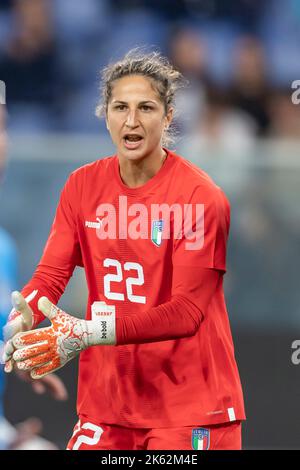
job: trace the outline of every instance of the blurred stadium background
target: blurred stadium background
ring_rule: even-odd
[[[292,341],[300,338],[299,242],[300,237],[300,106],[292,103],[291,83],[300,77],[300,0],[143,0],[0,0],[0,79],[6,83],[7,121],[9,140],[8,164],[1,194],[0,225],[12,235],[17,244],[19,256],[19,288],[29,279],[40,257],[54,214],[60,191],[70,171],[88,162],[114,152],[104,125],[93,114],[98,99],[99,71],[108,61],[116,59],[132,47],[144,45],[159,49],[170,58],[189,80],[189,87],[178,96],[177,137],[173,149],[206,170],[225,191],[231,202],[232,218],[226,279],[227,303],[246,403],[247,420],[243,429],[244,449],[300,448],[300,367],[291,363]],[[40,417],[44,425],[43,435],[64,449],[76,420],[75,403],[77,380],[76,363],[71,363],[59,373],[69,388],[70,400],[60,404],[50,398],[34,395],[29,386],[13,376],[9,377],[5,401],[6,415],[13,424],[31,415]],[[59,304],[81,316],[85,309],[86,291],[83,273],[78,270]]]

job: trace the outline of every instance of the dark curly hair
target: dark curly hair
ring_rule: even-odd
[[[145,53],[142,48],[134,48],[127,53],[123,58],[116,62],[110,64],[104,68],[101,74],[101,99],[96,108],[96,116],[101,117],[106,116],[108,104],[111,98],[112,94],[113,85],[115,81],[126,76],[133,75],[140,75],[149,78],[153,83],[164,106],[166,114],[174,104],[176,91],[186,85],[186,81],[180,72],[175,69],[170,63],[167,58],[163,56],[157,51]],[[171,125],[165,132],[163,138],[163,143],[167,145],[173,141],[173,130]]]

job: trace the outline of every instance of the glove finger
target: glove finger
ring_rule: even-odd
[[[47,353],[44,353],[29,359],[17,362],[17,365],[18,369],[23,370],[30,370],[34,368],[44,366],[53,362],[54,363],[55,362],[54,357],[54,355],[52,351],[48,351]]]
[[[16,334],[24,330],[24,324],[21,315],[19,315],[16,311],[17,316],[12,320],[8,321],[8,322],[3,328],[3,336],[5,341],[9,340],[10,339]]]
[[[13,371],[15,362],[14,363],[13,357],[12,357],[15,350],[12,339],[6,342],[3,351],[3,355],[1,359],[1,362],[5,363],[4,371],[7,373],[11,373]]]
[[[12,360],[10,360],[5,363],[4,371],[7,373],[11,373],[13,369],[13,367],[14,361]]]
[[[39,367],[33,369],[30,374],[33,379],[38,379],[43,377],[61,368],[65,363],[63,364],[62,365],[58,359],[53,359],[49,362]]]
[[[3,364],[7,362],[11,359],[13,354],[15,350],[12,340],[8,340],[5,344],[3,350],[1,361]]]
[[[51,302],[47,297],[44,296],[39,299],[38,304],[38,308],[44,315],[44,316],[52,321],[61,311],[58,307]]]
[[[49,334],[48,334],[50,327],[46,327],[48,328],[43,328],[36,330],[31,330],[27,332],[19,333],[13,337],[13,343],[16,349],[19,349],[25,347],[23,346],[27,346],[46,341],[48,338]]]
[[[32,346],[28,346],[17,350],[13,353],[13,359],[17,362],[25,360],[30,359],[33,357],[40,355],[48,351],[49,349],[49,345],[46,341],[43,343],[36,344]]]
[[[21,313],[24,325],[26,330],[32,329],[33,321],[32,311],[27,302],[19,291],[13,291],[11,297],[13,306],[15,310]]]

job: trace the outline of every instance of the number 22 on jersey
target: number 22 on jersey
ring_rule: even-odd
[[[109,273],[104,275],[104,294],[107,299],[125,301],[125,294],[118,292],[113,292],[111,289],[111,282],[122,282],[125,276],[127,271],[132,270],[136,270],[136,277],[126,277],[125,281],[126,285],[126,293],[127,299],[131,302],[145,304],[146,302],[146,296],[135,295],[133,292],[133,286],[142,286],[144,283],[144,276],[143,267],[139,263],[131,262],[125,262],[123,266],[118,260],[107,258],[105,258],[103,262],[104,267],[109,268],[113,267],[115,269],[115,273]]]

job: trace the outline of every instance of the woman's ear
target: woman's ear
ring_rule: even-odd
[[[171,123],[173,119],[174,113],[174,108],[170,108],[167,113],[166,116],[166,120],[165,129],[167,130]]]
[[[109,132],[110,128],[109,130],[108,114],[108,110],[106,106],[105,113],[105,119],[106,127]]]

